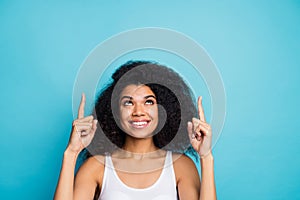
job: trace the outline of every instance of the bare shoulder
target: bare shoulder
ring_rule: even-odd
[[[199,175],[196,167],[193,161],[187,156],[183,154],[174,154],[173,157],[173,165],[176,178],[176,183],[178,190],[178,192],[180,199],[199,199],[200,191],[200,184],[201,186]]]
[[[89,158],[82,164],[77,173],[75,178],[74,191],[74,199],[93,199],[94,196],[97,189],[97,188],[101,188],[102,184],[102,180],[104,169],[104,157],[102,156],[94,156]]]
[[[96,155],[89,158],[85,161],[79,169],[76,176],[77,178],[84,179],[88,178],[89,180],[98,183],[96,184],[101,186],[104,172],[105,164],[105,156],[100,155]]]
[[[194,178],[199,179],[199,176],[198,171],[192,159],[187,156],[183,154],[172,153],[174,154],[172,155],[173,161],[173,165],[176,177],[177,182],[183,179],[191,177],[196,177]]]
[[[180,167],[187,168],[194,168],[196,169],[195,165],[191,158],[190,158],[184,154],[173,153],[172,156],[174,167],[182,168]]]
[[[97,156],[93,156],[89,158],[84,162],[80,168],[80,170],[88,170],[92,172],[93,171],[102,170],[100,169],[104,167],[104,163],[105,157],[101,155],[95,155]]]

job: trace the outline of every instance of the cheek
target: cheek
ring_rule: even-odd
[[[156,107],[152,109],[149,111],[149,112],[152,117],[157,120],[158,120],[158,116],[159,118],[158,113],[158,108]]]
[[[120,110],[120,120],[124,120],[128,118],[129,115],[130,117],[130,110],[128,109],[123,109],[125,108],[121,109]]]
[[[128,109],[121,108],[120,110],[119,117],[119,128],[124,129],[122,130],[126,130],[128,128],[128,124],[127,124],[130,113],[129,113]]]

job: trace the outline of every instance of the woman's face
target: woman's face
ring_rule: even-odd
[[[151,89],[147,86],[143,85],[133,85],[133,84],[125,87],[121,93],[119,102],[120,108],[120,121],[121,127],[125,132],[133,137],[138,138],[144,138],[152,136],[158,124],[158,108],[155,95]]]

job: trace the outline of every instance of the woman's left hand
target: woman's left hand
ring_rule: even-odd
[[[201,158],[202,158],[211,153],[212,139],[212,131],[211,126],[207,123],[206,122],[204,112],[202,105],[202,97],[198,97],[198,111],[199,119],[195,118],[192,119],[192,122],[188,122],[188,124],[187,128],[191,144],[193,147],[198,153]]]

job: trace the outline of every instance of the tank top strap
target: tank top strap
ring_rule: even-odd
[[[172,156],[172,152],[171,151],[167,151],[164,165],[164,168],[168,167],[173,164]]]
[[[112,168],[113,168],[113,164],[111,156],[111,154],[107,153],[105,156],[105,167]]]
[[[116,173],[114,168],[112,159],[110,154],[105,155],[105,166],[103,179],[102,184],[101,192],[98,200],[108,200],[112,199],[117,200],[137,200],[141,199],[146,200],[173,200],[177,199],[177,195],[175,175],[174,173],[172,159],[172,151],[167,151],[166,155],[165,160],[161,174],[157,181],[152,185],[146,188],[141,189],[133,188],[125,185],[118,177]]]

